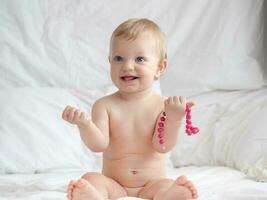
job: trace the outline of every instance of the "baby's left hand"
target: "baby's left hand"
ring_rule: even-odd
[[[172,96],[174,97],[169,97],[165,100],[164,105],[165,103],[165,112],[168,119],[178,121],[182,120],[185,115],[186,111],[185,113],[186,108],[186,104],[189,104],[191,108],[194,104],[194,102],[189,101],[187,102],[185,97],[181,96]]]

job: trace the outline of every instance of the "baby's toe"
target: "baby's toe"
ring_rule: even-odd
[[[77,185],[77,181],[75,180],[71,180],[68,186],[67,191],[67,198],[70,200],[74,199],[73,198],[73,190],[75,186],[76,183]]]
[[[188,182],[188,180],[186,176],[181,176],[177,178],[175,182],[176,182],[176,184],[183,186]]]
[[[191,192],[194,199],[195,197],[195,200],[198,196],[197,190],[192,190],[190,189]]]
[[[184,186],[188,188],[191,192],[194,198],[198,197],[197,196],[197,190],[194,185],[191,181],[188,181]]]
[[[73,189],[68,189],[67,192],[67,196],[68,200],[72,200],[72,197]]]
[[[187,179],[187,177],[183,176],[181,176],[176,179],[176,184],[181,185],[179,186],[183,186],[187,188],[191,191],[192,195],[193,198],[197,198],[198,194],[197,196],[197,190],[192,182]]]
[[[187,181],[184,185],[185,187],[190,188],[194,188],[194,186],[192,182],[191,181]]]
[[[78,180],[76,184],[76,188],[77,187],[81,189],[85,187],[87,187],[88,183],[89,182],[84,179],[82,178]]]
[[[75,180],[71,180],[69,183],[68,188],[74,188],[76,183],[78,182]]]
[[[72,196],[69,192],[67,195],[67,199],[70,200],[72,200]]]

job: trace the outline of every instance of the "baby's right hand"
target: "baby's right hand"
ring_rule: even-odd
[[[79,127],[87,126],[90,121],[89,115],[87,113],[83,112],[80,110],[74,107],[68,106],[67,105],[62,114],[62,118],[72,124],[75,124]]]

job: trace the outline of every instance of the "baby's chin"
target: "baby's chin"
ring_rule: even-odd
[[[118,91],[125,94],[131,94],[140,92],[142,90],[140,90],[133,88],[127,87],[129,88],[118,88]]]
[[[135,88],[133,87],[131,88],[132,87],[124,88],[119,89],[118,87],[118,91],[122,93],[131,95],[132,94],[143,94],[141,93],[145,94],[149,93],[153,91],[153,86],[145,88]]]

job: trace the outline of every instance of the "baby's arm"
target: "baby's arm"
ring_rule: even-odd
[[[109,141],[109,123],[108,114],[105,106],[102,100],[97,100],[99,101],[96,101],[92,108],[92,119],[90,119],[88,115],[84,112],[83,112],[76,108],[68,106],[64,110],[62,115],[63,119],[69,122],[78,126],[80,133],[81,138],[87,147],[91,150],[95,152],[102,152],[108,147]]]
[[[170,97],[165,100],[164,104],[165,107],[166,119],[162,121],[159,119],[163,117],[163,113],[161,113],[157,122],[153,136],[152,142],[153,144],[153,148],[157,151],[163,153],[165,153],[169,151],[175,146],[177,142],[178,132],[182,122],[184,115],[185,117],[186,103],[189,103],[191,107],[195,104],[192,102],[186,102],[186,100],[184,97],[174,96],[175,97]],[[162,131],[163,134],[160,137],[164,136],[163,137],[162,140],[165,143],[161,144],[160,145],[159,139],[159,133]],[[162,127],[159,126],[159,123],[161,123]],[[161,131],[158,130],[161,129]]]

